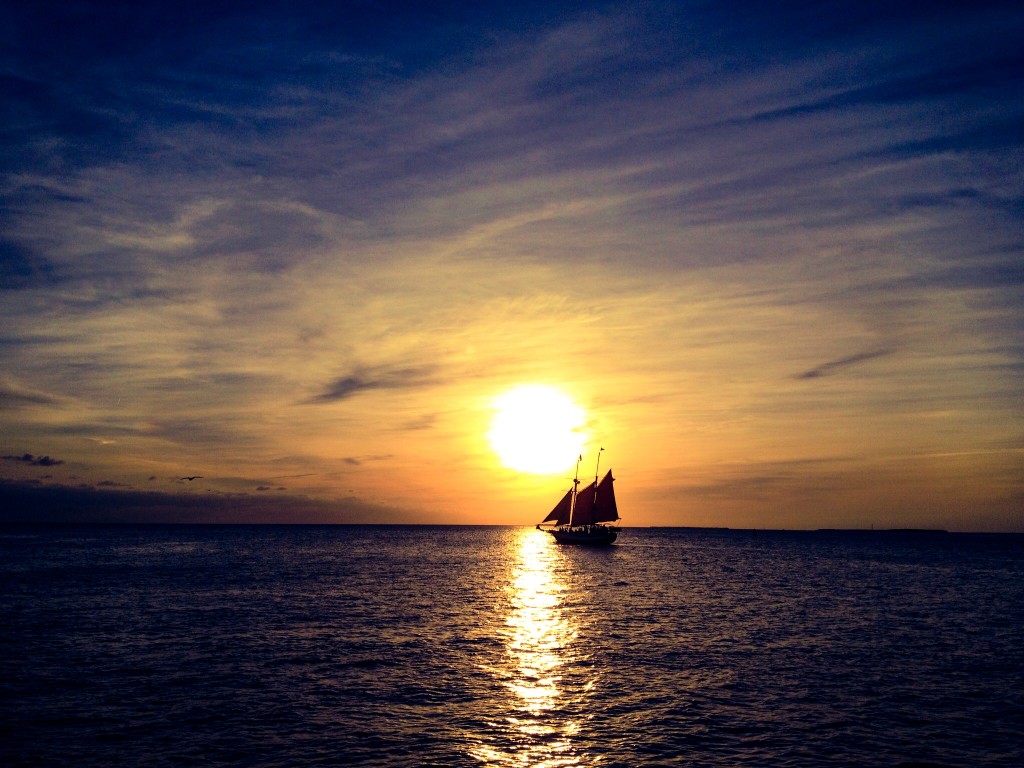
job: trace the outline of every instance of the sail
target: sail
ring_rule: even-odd
[[[573,525],[585,525],[594,523],[594,493],[595,487],[594,483],[590,483],[589,485],[578,491],[571,521]]]
[[[618,519],[617,507],[613,487],[614,478],[612,476],[611,470],[609,470],[598,486],[596,496],[594,503],[594,522],[610,522]]]
[[[574,507],[572,488],[568,491],[542,522],[563,525],[571,523],[575,526],[615,521],[618,517],[613,487],[614,478],[609,470],[599,484],[591,483],[577,492]]]
[[[570,489],[541,523],[546,523],[550,522],[561,525],[569,522],[571,506],[572,506],[572,489]]]

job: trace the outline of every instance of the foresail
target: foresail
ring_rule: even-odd
[[[541,523],[551,522],[560,525],[569,523],[570,512],[572,504],[572,489],[570,489]]]
[[[613,486],[614,479],[610,469],[598,486],[593,508],[593,522],[611,522],[619,519]]]

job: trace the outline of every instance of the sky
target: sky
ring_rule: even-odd
[[[519,384],[556,386],[584,412],[581,475],[612,467],[623,524],[771,528],[915,527],[1024,532],[1024,9],[1017,3],[780,2],[445,3],[293,2],[63,2],[4,3],[0,15],[0,520],[535,524],[571,484],[572,470],[536,475],[503,465],[486,439],[498,396]]]

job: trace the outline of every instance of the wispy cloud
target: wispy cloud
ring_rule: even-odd
[[[0,379],[0,409],[12,409],[27,406],[31,407],[42,406],[55,406],[61,404],[62,400],[48,393],[36,390],[13,381]]]

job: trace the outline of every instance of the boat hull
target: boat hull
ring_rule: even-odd
[[[556,528],[547,530],[559,544],[593,545],[606,545],[611,544],[616,540],[618,529],[610,526],[593,526],[591,527],[574,529],[564,528]]]

